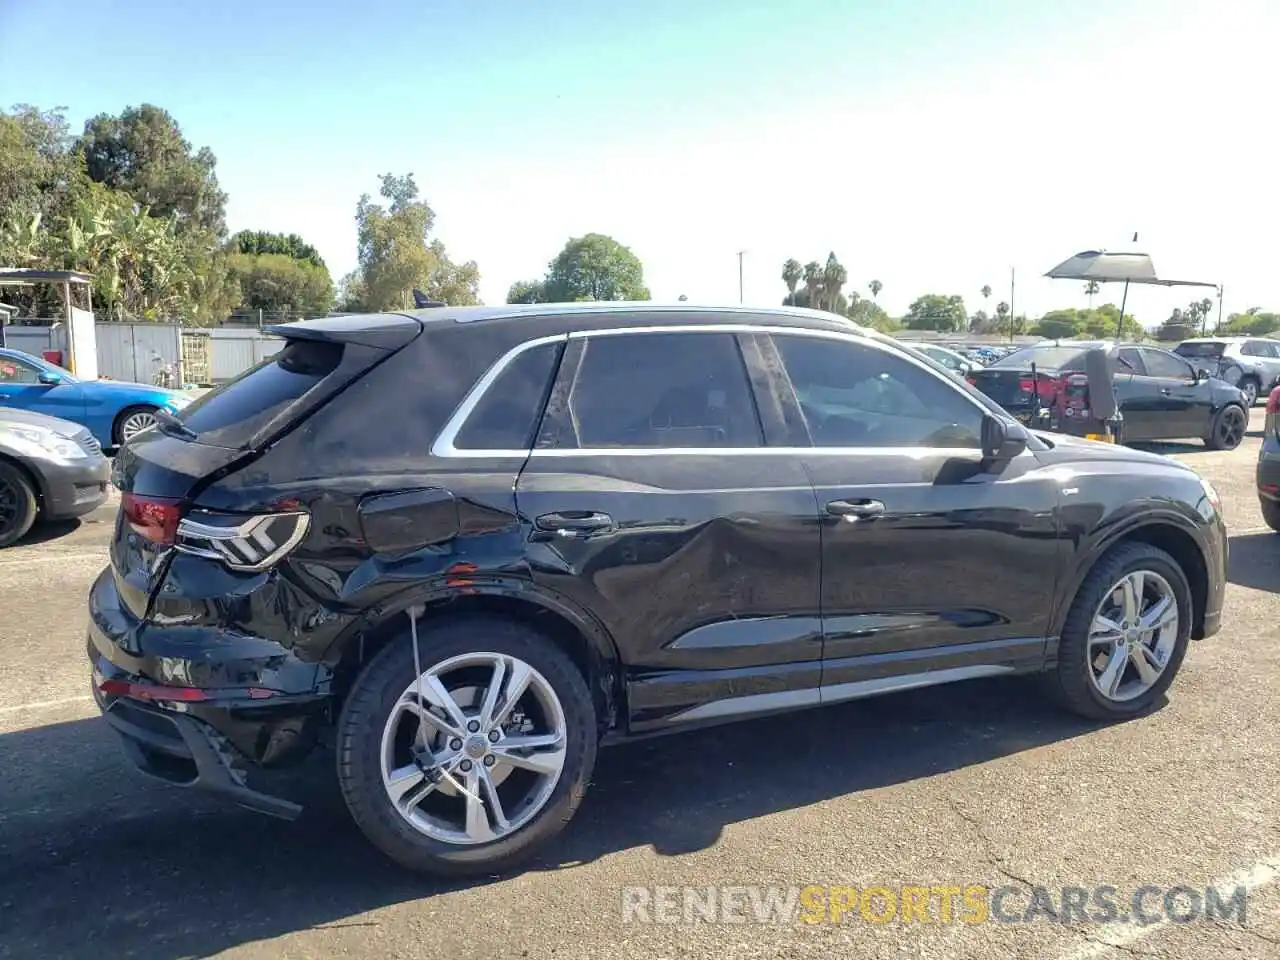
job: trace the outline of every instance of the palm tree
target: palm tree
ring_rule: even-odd
[[[1098,281],[1094,280],[1088,280],[1085,285],[1085,291],[1089,298],[1089,309],[1092,310],[1093,298],[1100,290],[1100,285]]]
[[[830,252],[823,271],[823,290],[826,309],[832,312],[836,311],[842,288],[848,280],[847,270],[839,262],[834,252]]]
[[[819,298],[823,281],[823,271],[821,265],[816,261],[811,261],[803,267],[803,280],[806,286],[807,298],[807,306],[814,309],[819,308]]]
[[[873,279],[868,285],[873,297],[873,300],[878,300],[878,295],[884,285],[877,279]]]
[[[803,269],[798,261],[794,259],[788,259],[783,263],[782,274],[782,279],[788,290],[789,303],[794,306],[796,289],[803,276]]]
[[[1206,297],[1199,301],[1199,305],[1201,314],[1201,335],[1205,335],[1207,324],[1207,319],[1211,312],[1213,304],[1211,299]]]
[[[989,299],[992,294],[992,289],[990,285],[986,284],[981,288],[980,292],[985,301],[989,301]]]

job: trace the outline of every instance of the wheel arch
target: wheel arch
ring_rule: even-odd
[[[12,467],[25,477],[30,483],[36,495],[38,511],[43,512],[48,493],[48,485],[44,476],[20,459],[0,448],[0,462]]]
[[[625,720],[622,662],[613,638],[595,619],[564,598],[521,581],[490,580],[485,582],[470,581],[463,585],[447,582],[423,585],[396,598],[334,642],[325,659],[332,673],[332,690],[337,702],[344,700],[360,670],[385,646],[410,633],[405,612],[416,605],[424,608],[419,623],[473,615],[496,616],[525,623],[562,649],[581,671],[592,694],[602,734]]]
[[[1193,610],[1192,639],[1200,639],[1204,636],[1206,608],[1209,594],[1209,565],[1192,523],[1178,514],[1162,513],[1132,520],[1096,541],[1076,566],[1061,597],[1054,623],[1053,637],[1059,636],[1071,604],[1089,573],[1107,552],[1121,543],[1144,543],[1165,551],[1176,561],[1186,577],[1191,590]]]

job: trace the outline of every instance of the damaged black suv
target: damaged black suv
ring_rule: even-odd
[[[550,304],[327,318],[271,328],[284,340],[279,353],[128,442],[113,467],[122,500],[109,560],[90,594],[89,652],[96,700],[140,769],[174,783],[210,789],[259,811],[292,818],[301,808],[267,787],[267,772],[323,746],[332,751],[342,792],[360,829],[389,856],[414,868],[453,874],[504,869],[562,829],[581,801],[603,742],[970,678],[1039,672],[1065,706],[1092,718],[1126,718],[1150,708],[1172,682],[1191,639],[1212,635],[1220,624],[1227,545],[1216,493],[1191,470],[1155,454],[1028,431],[970,385],[888,339],[825,313],[634,304]]]

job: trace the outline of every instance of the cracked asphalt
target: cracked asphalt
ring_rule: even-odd
[[[370,849],[346,816],[326,755],[291,775],[291,789],[308,793],[309,807],[296,824],[272,820],[135,776],[87,697],[82,598],[104,561],[114,506],[0,555],[0,957],[297,958],[341,957],[560,958],[1073,958],[1140,956],[1207,960],[1280,957],[1280,632],[1280,538],[1265,530],[1252,492],[1257,434],[1231,453],[1210,453],[1193,444],[1157,447],[1200,470],[1222,493],[1231,533],[1230,581],[1222,634],[1193,647],[1166,704],[1145,718],[1114,726],[1092,725],[1060,714],[1026,681],[986,681],[898,695],[615,748],[602,755],[589,797],[561,840],[519,876],[445,885],[403,873]],[[1248,886],[1246,918],[1141,924],[1041,918],[1031,922],[868,922],[856,908],[841,923],[623,922],[625,888],[952,886],[1006,888],[1006,914],[1024,913],[1036,888],[1114,886],[1122,903],[1139,887]]]

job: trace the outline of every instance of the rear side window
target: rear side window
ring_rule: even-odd
[[[344,347],[339,343],[289,339],[281,350],[252,367],[233,380],[203,396],[184,409],[179,416],[184,425],[195,434],[199,442],[238,448],[337,368],[342,359]]]
[[[1143,348],[1141,352],[1148,376],[1166,378],[1193,380],[1193,370],[1185,360],[1165,351],[1149,348]]]
[[[597,336],[588,339],[568,399],[568,415],[574,429],[567,431],[579,448],[705,448],[754,447],[763,445],[762,432],[744,363],[735,336],[727,333],[698,333],[644,333]]]
[[[514,358],[489,386],[455,438],[454,447],[461,450],[527,450],[531,448],[535,431],[542,413],[563,346],[562,342],[545,344],[525,350]]]

